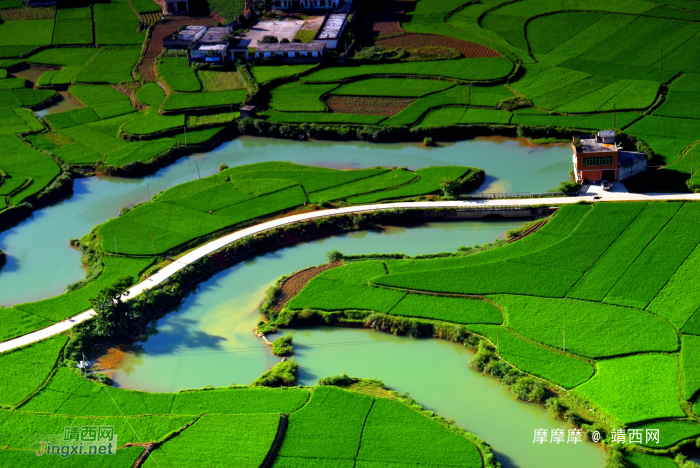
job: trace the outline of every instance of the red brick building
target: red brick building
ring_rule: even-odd
[[[617,182],[619,179],[619,171],[618,151],[615,141],[615,135],[614,131],[609,130],[599,131],[596,135],[591,135],[575,137],[572,142],[572,146],[574,151],[573,157],[574,171],[576,181],[580,183],[585,181],[596,182],[603,180],[610,182]]]

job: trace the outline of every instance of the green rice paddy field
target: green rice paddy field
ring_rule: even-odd
[[[64,466],[66,461],[58,456],[36,457],[39,444],[36,434],[62,440],[65,426],[111,426],[118,438],[111,450],[116,454],[99,461],[99,466],[130,467],[144,451],[143,443],[156,443],[141,466],[189,467],[196,461],[197,466],[214,468],[224,466],[248,467],[271,466],[351,466],[358,461],[373,466],[429,463],[434,467],[486,467],[482,458],[490,456],[490,449],[474,436],[451,426],[416,404],[375,384],[359,382],[349,389],[331,386],[279,388],[232,386],[228,388],[181,391],[177,393],[148,393],[114,388],[80,376],[72,362],[64,360],[62,351],[68,337],[61,335],[0,355],[2,381],[0,395],[0,459],[5,466]],[[96,466],[94,459],[75,457],[69,466]],[[37,376],[19,371],[29,361],[38,363]]]
[[[700,301],[697,263],[700,252],[700,202],[633,202],[562,206],[546,225],[524,240],[480,253],[445,258],[354,262],[316,276],[285,306],[290,310],[313,309],[323,313],[356,310],[458,324],[500,346],[501,357],[522,370],[567,389],[569,394],[590,401],[613,425],[650,427],[659,423],[666,435],[660,446],[667,447],[700,435],[700,416],[689,409],[700,400],[700,326]]]

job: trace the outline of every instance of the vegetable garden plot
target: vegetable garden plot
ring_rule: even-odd
[[[422,414],[396,401],[377,398],[374,402],[362,431],[362,440],[357,456],[357,460],[380,462],[391,462],[395,461],[409,464],[426,464],[445,465],[477,468],[483,466],[481,454],[475,445],[464,437],[449,431]]]
[[[586,272],[583,276],[567,294],[568,298],[583,299],[601,301],[628,268],[647,245],[672,218],[681,207],[683,203],[649,203],[600,257]]]
[[[368,79],[356,81],[343,85],[332,91],[332,94],[343,95],[380,96],[401,97],[420,97],[452,87],[454,84],[450,82],[433,80],[417,79],[377,78]]]
[[[131,72],[133,67],[139,59],[140,53],[140,47],[127,46],[123,47],[106,47],[101,50],[99,54],[86,64],[85,68],[76,74],[75,78],[76,82],[85,83],[113,83],[115,84],[134,81]],[[104,4],[96,4],[95,9],[99,6],[107,6]]]
[[[499,79],[509,75],[513,68],[513,63],[505,57],[498,58],[480,58],[432,61],[428,62],[410,62],[375,65],[366,65],[355,67],[328,67],[312,73],[301,78],[305,82],[332,82],[365,75],[406,75],[429,76],[440,76],[454,78],[469,81],[483,81]]]
[[[566,329],[566,350],[574,354],[592,358],[600,358],[646,351],[657,351],[672,352],[677,350],[679,346],[677,334],[673,327],[664,320],[647,312],[592,302],[566,299],[553,299],[536,297],[499,295],[489,297],[504,308],[507,326],[526,337],[559,349],[563,347],[564,326]]]
[[[145,462],[143,467],[159,467],[158,460],[168,460],[168,465],[174,467],[185,467],[195,465],[201,467],[233,466],[243,468],[257,468],[261,465],[272,446],[280,420],[280,414],[251,414],[249,415],[204,415],[193,425],[155,449]],[[212,450],[212,447],[219,447],[219,450]]]
[[[548,349],[515,336],[508,328],[491,325],[470,325],[468,330],[487,337],[492,343],[500,348],[500,356],[514,366],[523,371],[543,378],[567,389],[575,387],[591,378],[595,372],[594,366],[585,361],[560,352]]]
[[[60,352],[69,339],[64,335],[57,336],[0,354],[0,366],[3,370],[3,378],[0,384],[0,406],[13,406],[17,404],[37,388],[36,377],[35,373],[25,371],[28,363],[37,362],[37,370],[39,382],[45,381],[56,363]],[[8,439],[3,438],[4,442]]]
[[[240,74],[236,71],[201,70],[197,70],[197,76],[201,82],[203,87],[207,91],[243,90],[247,90],[245,83]]]
[[[364,440],[363,429],[368,412],[376,401],[369,397],[349,392],[345,390],[329,386],[314,388],[309,402],[301,409],[290,416],[286,434],[278,455],[284,457],[324,458],[331,459],[354,459],[358,453],[361,436]]]
[[[700,241],[700,204],[694,203],[685,203],[673,218],[649,244],[605,297],[604,302],[635,307],[642,309],[649,304],[695,248]]]
[[[158,72],[162,75],[166,83],[173,91],[180,92],[193,92],[200,91],[202,87],[193,68],[189,65],[186,57],[180,57],[176,58],[163,58],[157,65]]]
[[[295,412],[305,405],[311,394],[306,390],[295,388],[288,388],[272,389],[260,387],[250,387],[204,391],[180,392],[176,394],[171,410],[171,414],[198,414],[207,413],[230,414],[259,413],[279,413],[290,414]]]
[[[678,366],[675,355],[648,353],[600,361],[597,363],[598,371],[594,377],[577,388],[576,392],[603,408],[606,412],[623,424],[628,424],[656,418],[684,417],[679,400]],[[634,394],[634,399],[628,396]]]
[[[424,318],[464,324],[484,323],[489,324],[500,324],[504,320],[501,312],[494,304],[478,299],[412,294],[408,294],[390,311],[390,315]]]
[[[49,320],[55,321],[74,316],[90,308],[90,299],[97,296],[102,290],[110,286],[118,280],[129,276],[134,281],[138,280],[139,274],[154,262],[152,258],[131,258],[107,256],[104,259],[104,268],[101,274],[94,280],[83,287],[67,293],[39,301],[15,305],[14,308]]]

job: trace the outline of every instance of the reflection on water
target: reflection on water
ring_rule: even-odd
[[[461,245],[482,244],[493,240],[507,230],[522,225],[523,221],[469,221],[440,222],[412,228],[390,227],[381,232],[363,231],[298,245],[261,256],[220,273],[201,285],[197,293],[188,297],[180,308],[157,322],[158,334],[136,345],[135,349],[109,353],[98,361],[102,367],[112,369],[112,376],[120,387],[169,392],[208,385],[223,386],[234,382],[246,385],[280,360],[252,332],[259,319],[258,306],[267,287],[281,275],[324,262],[327,250],[339,250],[347,254],[374,252],[403,252],[411,255],[454,250]],[[320,327],[284,331],[294,335],[295,358],[300,364],[301,385],[313,385],[320,377],[346,372],[351,375],[381,379],[389,387],[402,392],[408,392],[421,403],[485,438],[495,448],[505,468],[557,468],[563,466],[574,468],[598,468],[603,466],[603,452],[592,444],[566,445],[532,445],[533,429],[565,428],[564,422],[550,419],[542,408],[516,401],[509,390],[493,379],[484,377],[468,368],[470,353],[461,346],[441,340],[398,337],[368,330]]]
[[[243,137],[224,144],[212,151],[184,158],[148,177],[128,179],[109,177],[79,179],[74,182],[75,194],[69,199],[41,210],[15,228],[0,233],[0,247],[8,256],[9,266],[0,271],[0,305],[9,305],[50,297],[61,293],[68,284],[78,281],[84,276],[78,252],[69,246],[69,240],[87,234],[93,226],[115,216],[123,207],[146,201],[148,190],[153,194],[197,177],[197,164],[202,177],[216,173],[220,164],[225,163],[230,167],[266,161],[284,160],[304,164],[331,167],[338,165],[360,168],[376,166],[407,166],[414,169],[435,165],[466,165],[484,168],[488,179],[480,190],[493,192],[518,191],[542,192],[554,187],[567,177],[570,164],[570,150],[564,146],[533,147],[520,140],[491,137],[446,144],[442,147],[428,148],[418,144],[379,144],[363,142],[335,142],[319,141],[303,142],[250,137]]]

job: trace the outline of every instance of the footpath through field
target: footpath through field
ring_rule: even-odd
[[[203,245],[185,255],[138,284],[128,289],[124,296],[126,300],[158,285],[190,264],[211,253],[246,237],[271,229],[307,220],[337,215],[403,208],[408,209],[435,208],[457,208],[518,207],[571,204],[583,201],[598,201],[602,202],[613,201],[700,200],[700,194],[642,194],[607,192],[598,193],[594,192],[588,196],[539,198],[471,200],[428,202],[407,202],[354,206],[304,213],[273,220],[243,229],[227,235]],[[32,333],[1,343],[0,342],[0,353],[44,339],[67,330],[73,326],[95,315],[94,310],[88,310],[72,318]]]

